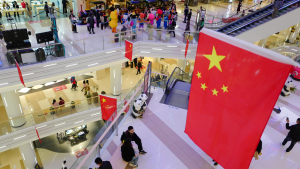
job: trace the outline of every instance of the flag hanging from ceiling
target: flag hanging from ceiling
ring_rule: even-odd
[[[16,60],[15,61],[18,71],[19,77],[21,82],[24,86],[25,88],[25,84],[23,78],[22,73],[18,64]]]
[[[39,139],[41,145],[41,140],[39,136],[39,134],[36,127],[35,122],[34,124],[37,135],[37,136]]]
[[[104,120],[109,120],[109,119],[112,115],[117,109],[117,99],[109,97],[102,95],[100,95],[100,102],[101,106],[102,118]],[[117,113],[113,114],[116,115],[117,115]],[[113,120],[112,118],[111,120]]]
[[[250,163],[260,139],[277,99],[293,65],[297,64],[285,56],[274,52],[217,32],[203,28],[200,33],[196,56],[191,88],[185,131],[192,140],[204,151],[224,168],[233,169],[247,169]]]
[[[188,51],[189,42],[189,39],[187,38],[186,46],[185,51],[185,59]]]
[[[125,57],[128,58],[131,62],[132,60],[132,54],[133,46],[132,42],[131,42],[127,40],[125,40]]]

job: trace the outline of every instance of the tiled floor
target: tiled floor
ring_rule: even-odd
[[[149,152],[145,155],[140,155],[139,164],[139,168],[145,169],[162,168],[182,169],[186,168],[191,169],[201,169],[222,168],[222,166],[214,166],[211,158],[196,145],[193,142],[184,132],[187,111],[183,109],[170,108],[169,106],[159,103],[159,101],[163,94],[162,89],[152,89],[153,95],[147,109],[146,114],[142,119],[134,119],[130,116],[128,117],[119,131],[119,136],[121,132],[125,131],[128,126],[132,125],[142,141],[144,149]],[[263,143],[262,150],[262,154],[257,161],[253,159],[249,168],[254,169],[300,169],[300,156],[299,152],[300,148],[299,144],[296,145],[289,155],[285,153],[285,149],[289,146],[289,142],[285,147],[281,147],[280,144],[283,140],[288,132],[285,128],[285,120],[287,116],[290,118],[291,124],[294,124],[297,118],[300,117],[300,109],[299,98],[300,94],[299,92],[287,97],[279,97],[278,105],[279,104],[282,111],[279,115],[273,112],[261,138]],[[124,162],[119,160],[115,160],[115,156],[120,156],[120,152],[115,151],[111,159],[115,166]],[[114,142],[118,147],[120,144],[120,140],[118,136],[114,138]],[[110,156],[106,155],[105,160],[109,159]],[[298,86],[300,82],[293,82]]]

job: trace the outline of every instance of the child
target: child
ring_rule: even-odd
[[[141,12],[138,20],[139,20],[139,28],[145,28],[144,27],[144,14],[142,13]],[[139,30],[140,30],[141,29],[139,29]]]

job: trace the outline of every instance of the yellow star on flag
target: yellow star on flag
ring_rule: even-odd
[[[222,72],[221,66],[220,65],[220,61],[224,59],[226,56],[217,55],[216,51],[214,46],[213,45],[213,50],[211,55],[204,55],[206,58],[210,60],[209,70],[213,67],[215,66],[217,68]]]
[[[222,88],[221,88],[223,91],[223,93],[228,92],[228,88],[227,90],[228,86],[224,86],[224,84]]]
[[[130,46],[131,47],[132,47],[131,43]]]
[[[218,92],[215,88],[213,91],[212,89],[213,95],[214,95],[218,96],[217,95]]]
[[[201,73],[199,71],[196,75],[198,76],[198,79],[201,78]]]
[[[205,87],[205,82],[203,85],[201,82],[201,87],[204,91],[207,87],[206,85]]]
[[[102,101],[104,104],[106,101],[106,99],[103,98]]]

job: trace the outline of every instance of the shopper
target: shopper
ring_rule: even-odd
[[[18,9],[19,9],[19,6],[15,0],[13,3],[13,8]],[[16,17],[16,12],[14,12],[14,17]],[[17,11],[17,15],[19,18],[19,13]]]
[[[58,101],[57,103],[55,99],[53,99],[53,103],[52,104],[53,108],[57,108],[59,104],[58,105]]]
[[[239,0],[237,8],[237,13],[236,13],[237,15],[240,11],[242,4],[242,0]]]
[[[96,16],[97,28],[99,28],[100,21],[101,11],[99,10],[97,10]]]
[[[66,165],[66,160],[64,160],[62,165],[62,169],[66,169],[67,168]]]
[[[192,14],[192,9],[190,9],[190,13],[189,11],[187,18],[189,20],[191,20]]]
[[[279,0],[277,0],[276,2],[275,0],[274,6],[274,10],[272,14],[272,18],[275,18],[277,14],[279,9],[281,6],[283,1]]]
[[[72,89],[76,90],[77,84],[77,80],[76,82],[75,77],[72,77],[71,80],[72,86],[71,91]]]
[[[140,154],[144,154],[148,153],[144,151],[142,145],[141,139],[138,137],[134,131],[133,127],[131,126],[129,126],[127,131],[125,133],[124,131],[121,137],[121,141],[124,142],[127,137],[128,139],[128,137],[138,145],[139,152]]]
[[[113,3],[112,5],[109,9],[110,11],[114,11],[115,10],[114,5]]]
[[[59,100],[60,100],[59,102],[59,106],[64,106],[65,104],[65,102],[60,96]]]
[[[30,18],[30,21],[32,21],[32,13],[31,8],[26,1],[26,7],[27,13]]]
[[[102,31],[105,23],[104,20],[104,17],[102,13],[101,12],[100,17],[101,29]]]
[[[79,33],[77,32],[76,19],[75,14],[74,16],[72,9],[71,12],[71,13],[69,17],[72,27],[72,31],[75,33]]]
[[[191,20],[187,19],[185,31],[187,32],[184,32],[190,34],[189,30],[190,32],[190,21]]]
[[[92,30],[93,34],[95,34],[94,29],[94,25],[95,23],[94,18],[92,12],[88,18],[88,23],[87,21],[89,29],[88,28],[89,31],[89,33],[90,35]]]
[[[46,16],[48,19],[49,9],[47,2],[45,2],[45,4],[44,9],[46,13]]]
[[[184,21],[182,22],[186,23],[186,19],[189,12],[189,9],[187,3],[184,9]]]
[[[63,10],[63,14],[67,13],[67,5],[68,1],[66,0],[62,0]]]
[[[133,168],[137,168],[138,166],[137,161],[138,163],[139,156],[137,155],[136,154],[132,146],[131,141],[132,141],[131,138],[127,137],[124,142],[122,146],[121,147],[122,157],[124,161],[129,162],[131,163],[129,165],[133,167]]]
[[[85,79],[83,82],[83,87],[81,91],[83,91],[85,89],[86,85]]]
[[[50,13],[54,15],[56,9],[55,8],[55,3],[53,1],[50,9]]]
[[[95,164],[99,166],[99,168],[97,169],[113,169],[111,163],[108,161],[101,161],[103,160],[99,157],[97,157],[94,162],[97,163]]]
[[[22,0],[21,3],[22,8],[25,9],[26,7],[26,5],[24,1]]]
[[[290,130],[287,136],[282,143],[282,147],[283,146],[289,141],[291,141],[291,142],[290,146],[286,149],[286,152],[289,153],[297,142],[300,141],[300,118],[298,118],[296,122],[297,124],[290,126],[289,123],[289,118],[287,118],[286,121],[287,122],[286,125],[286,129]]]
[[[174,18],[173,19],[170,29],[169,33],[173,33],[175,38],[175,32],[176,22]]]
[[[137,74],[135,75],[141,74],[141,73],[140,69],[142,68],[142,64],[141,61],[138,61],[137,68]]]
[[[204,26],[204,18],[201,18],[199,31],[201,31]]]

